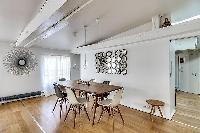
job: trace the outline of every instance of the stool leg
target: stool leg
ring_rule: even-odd
[[[151,110],[149,114],[150,114],[150,118],[152,121],[152,116],[151,116],[153,112],[153,107],[152,105]]]
[[[152,114],[153,116],[155,112],[155,106],[152,106],[153,111]],[[152,122],[153,122],[153,118],[151,117]]]
[[[153,106],[153,115],[155,112],[155,106]]]
[[[160,114],[162,117],[163,119],[163,115],[159,105],[158,107]]]

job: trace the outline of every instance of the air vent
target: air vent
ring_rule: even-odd
[[[5,97],[1,97],[0,99],[0,103],[5,103],[15,101],[29,98],[33,97],[37,97],[42,95],[42,92],[40,91],[36,91],[38,92],[34,92],[22,94],[10,96]]]

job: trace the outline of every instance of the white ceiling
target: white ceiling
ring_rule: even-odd
[[[61,50],[70,50],[72,47],[74,40],[73,41],[74,37],[72,33],[67,30],[65,29],[67,28],[65,28],[54,34],[48,38],[39,42],[35,42],[37,43],[32,45],[36,47],[38,47],[47,48]]]
[[[152,16],[159,14],[167,13],[175,7],[177,8],[179,0],[153,0],[149,1],[145,0],[94,0],[90,5],[82,10],[77,14],[73,16],[69,22],[69,25],[62,30],[58,32],[46,39],[35,45],[48,48],[65,49],[70,49],[75,46],[79,46],[84,44],[84,33],[83,26],[88,24],[87,33],[87,43],[95,42],[95,41],[107,38],[123,31],[136,27],[145,23],[151,21]],[[96,22],[96,18],[100,18],[99,24]],[[76,32],[76,36],[74,36],[74,32]]]
[[[0,3],[0,42],[9,43],[14,42],[18,39],[17,38],[23,29],[33,17],[37,12],[43,0],[1,0]]]
[[[73,16],[66,27],[48,38],[40,42],[36,42],[34,46],[47,48],[58,49],[63,49],[68,50],[75,46],[82,45],[84,44],[84,33],[83,26],[88,24],[87,33],[87,43],[95,42],[95,41],[107,38],[116,34],[138,26],[150,21],[152,16],[159,14],[167,13],[175,7],[179,6],[179,2],[184,0],[120,0],[94,0],[92,3]],[[35,14],[38,8],[42,2],[42,0],[2,0],[0,4],[0,41],[5,41],[14,42],[17,38],[22,30]],[[100,18],[99,24],[96,22],[96,18]],[[76,32],[76,35],[73,34]]]

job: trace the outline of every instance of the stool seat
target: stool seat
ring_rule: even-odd
[[[154,106],[164,106],[165,103],[161,101],[152,99],[148,99],[150,100],[146,100],[147,103]]]

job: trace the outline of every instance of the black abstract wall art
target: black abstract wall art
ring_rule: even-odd
[[[117,50],[104,52],[100,52],[95,54],[96,60],[96,72],[98,73],[115,74],[119,74],[126,75],[127,73],[127,50],[125,49],[121,49],[123,50]]]
[[[34,71],[38,64],[38,62],[34,54],[29,50],[25,48],[15,48],[9,52],[8,53],[4,58],[3,60],[3,64],[5,68],[6,68],[8,72],[14,75],[26,75],[31,73],[31,71]]]

